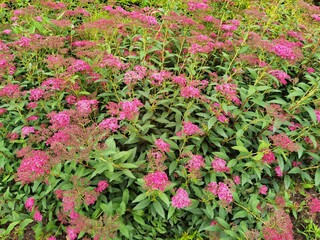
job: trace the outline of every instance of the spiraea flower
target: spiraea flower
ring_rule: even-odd
[[[152,189],[161,190],[159,191],[164,191],[167,186],[171,184],[170,183],[167,176],[165,172],[161,172],[157,171],[157,172],[147,174],[144,178],[144,180],[146,184],[146,186]]]
[[[187,207],[191,205],[191,200],[189,199],[187,191],[181,188],[180,187],[177,191],[176,195],[172,197],[172,206],[179,209]]]
[[[34,206],[35,201],[33,197],[31,197],[27,199],[25,203],[25,208],[29,211],[31,212]]]
[[[214,195],[219,197],[219,199],[229,204],[230,203],[232,202],[233,198],[232,194],[228,186],[225,184],[221,182],[219,182],[219,184],[215,182],[211,182],[210,184],[209,182],[207,189]]]
[[[220,158],[215,158],[214,161],[213,160],[211,164],[213,168],[216,172],[228,172],[231,170],[227,167],[226,166],[226,161]]]
[[[166,143],[165,141],[161,139],[157,139],[155,142],[155,144],[160,151],[166,152],[170,152],[170,144]]]
[[[183,122],[183,129],[184,130],[177,132],[177,136],[181,136],[185,135],[188,136],[197,135],[201,135],[203,134],[203,130],[202,130],[196,125],[190,122]]]

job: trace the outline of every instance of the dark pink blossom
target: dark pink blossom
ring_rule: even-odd
[[[186,168],[187,168],[189,172],[196,171],[201,170],[199,169],[202,169],[200,168],[205,166],[205,163],[203,157],[200,155],[193,155],[190,160],[189,160],[187,165]]]
[[[33,217],[34,219],[35,220],[41,222],[42,221],[42,217],[41,213],[37,210],[36,210]]]
[[[176,193],[176,195],[172,197],[172,206],[179,209],[187,207],[191,205],[192,203],[188,196],[188,192],[181,188],[179,188]]]
[[[144,178],[144,180],[146,184],[146,186],[152,189],[161,190],[159,191],[164,191],[167,186],[171,184],[170,183],[167,176],[165,172],[155,171],[157,172],[152,173],[148,173]]]
[[[227,167],[226,166],[226,161],[220,158],[215,158],[214,161],[213,160],[211,164],[213,168],[216,172],[228,172],[231,170]]]
[[[161,139],[157,139],[155,142],[155,144],[160,151],[166,152],[170,152],[170,144],[166,143],[165,141]]]
[[[34,206],[35,201],[33,197],[31,197],[27,199],[25,203],[25,208],[29,211],[31,212]]]
[[[259,194],[267,195],[268,187],[264,185],[262,185],[259,189]]]
[[[99,181],[98,186],[97,184],[97,188],[95,188],[95,191],[99,193],[103,192],[108,186],[109,188],[109,185],[107,181],[103,180],[104,181]]]
[[[109,130],[108,129],[114,132],[116,132],[120,127],[120,125],[118,123],[118,119],[113,117],[105,119],[101,122],[100,122],[98,126],[103,129]]]

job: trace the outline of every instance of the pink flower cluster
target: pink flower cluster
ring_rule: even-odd
[[[130,101],[124,101],[117,104],[113,102],[109,102],[106,106],[107,110],[108,108],[108,113],[112,116],[117,116],[121,120],[127,119],[128,120],[133,120],[139,113],[139,107],[143,106],[143,105],[138,99],[134,99]]]
[[[311,15],[311,16],[315,21],[319,21],[320,23],[320,15],[314,14]]]
[[[282,134],[278,134],[270,136],[270,139],[272,139],[274,145],[280,147],[284,149],[286,149],[291,152],[298,151],[299,151],[300,148],[298,144],[294,143],[285,133],[280,133]]]
[[[188,1],[188,9],[189,11],[204,10],[208,9],[210,7],[207,4],[207,0],[203,0],[202,2]]]
[[[199,98],[201,97],[201,93],[199,89],[193,86],[187,86],[183,87],[180,91],[181,91],[181,96],[187,98]]]
[[[109,183],[107,181],[103,180],[99,182],[97,186],[97,188],[95,188],[95,191],[99,193],[103,192],[108,186],[109,188]]]
[[[216,172],[228,172],[231,170],[227,167],[226,166],[226,161],[220,158],[215,158],[214,161],[213,160],[211,164],[213,168]]]
[[[158,86],[162,85],[162,84],[165,80],[170,78],[171,77],[171,73],[167,71],[162,71],[158,72],[155,72],[148,77],[152,80],[151,83],[152,84],[156,86]]]
[[[320,122],[320,110],[314,110],[316,117],[317,121]]]
[[[184,136],[182,135],[190,136],[198,134],[198,135],[202,135],[203,133],[203,131],[196,125],[190,122],[183,122],[183,130],[176,133],[177,136]]]
[[[219,199],[229,204],[230,203],[232,202],[233,198],[232,194],[230,190],[227,185],[221,182],[220,181],[218,185],[216,182],[212,182],[208,184],[208,190],[214,195],[219,197]]]
[[[26,136],[30,134],[35,132],[35,131],[34,127],[30,127],[26,126],[22,128],[21,131],[22,132],[22,136]]]
[[[200,155],[192,155],[191,159],[189,160],[187,165],[186,168],[187,168],[189,172],[201,170],[199,169],[202,169],[200,168],[205,166],[204,158]]]
[[[100,122],[98,126],[103,129],[110,130],[114,132],[116,132],[120,127],[120,125],[118,123],[118,119],[113,117],[105,119],[101,122]]]
[[[25,207],[29,212],[33,212],[31,211],[35,210],[34,213],[33,217],[35,221],[37,221],[41,222],[42,220],[42,216],[40,212],[39,212],[37,207],[34,208],[34,204],[35,202],[34,198],[31,197],[27,199],[25,203]]]
[[[97,108],[98,101],[96,100],[80,100],[76,102],[76,108],[78,112],[86,115],[90,114],[93,109],[93,108]]]
[[[32,101],[37,101],[42,98],[45,92],[43,89],[36,88],[38,89],[34,89],[30,90],[30,95],[29,100]]]
[[[170,152],[170,144],[166,143],[165,141],[161,139],[157,139],[155,142],[155,144],[160,151],[165,152]]]
[[[308,200],[308,203],[310,211],[311,214],[318,213],[320,213],[320,199],[316,198],[312,198],[309,202]]]
[[[265,185],[262,185],[259,189],[259,194],[267,195],[268,189],[269,188]]]
[[[25,157],[23,159],[17,171],[18,180],[22,182],[24,184],[30,183],[42,176],[49,173],[50,171],[49,161],[49,157],[44,151],[38,150],[33,150],[32,152]]]
[[[278,167],[274,167],[276,168],[274,169],[276,173],[276,174],[278,177],[282,177],[283,175],[283,173],[280,167],[281,166],[276,166]]]
[[[215,88],[216,91],[220,93],[224,96],[230,101],[234,102],[236,105],[240,105],[241,103],[241,102],[237,96],[237,86],[236,84],[232,84],[224,83],[226,84],[217,85]]]
[[[264,163],[270,164],[274,162],[275,162],[276,159],[274,153],[271,151],[269,150],[263,155],[262,160]]]
[[[70,123],[70,117],[68,111],[64,111],[57,113],[53,112],[49,113],[48,116],[50,119],[50,123],[52,124],[52,128],[57,129],[63,128],[69,125]]]
[[[113,68],[119,70],[123,70],[127,68],[127,64],[122,63],[119,58],[111,54],[106,54],[103,58],[99,65],[99,67],[103,68],[108,67]]]
[[[287,84],[287,80],[290,81],[291,79],[291,77],[285,72],[281,70],[272,70],[268,73],[278,79],[281,84],[285,85]]]
[[[292,48],[286,45],[282,44],[275,44],[272,49],[275,54],[284,59],[293,60],[297,57],[296,56]]]
[[[152,189],[161,190],[159,191],[164,191],[167,186],[171,184],[170,183],[167,176],[165,172],[155,171],[157,172],[149,173],[144,177],[144,180],[146,184],[146,186]]]
[[[192,202],[191,201],[188,196],[188,195],[187,191],[181,188],[180,187],[177,191],[176,195],[172,197],[172,206],[179,209],[184,208],[190,206]]]

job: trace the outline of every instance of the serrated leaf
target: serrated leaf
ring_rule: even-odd
[[[159,201],[155,201],[153,204],[153,206],[156,211],[161,217],[165,219],[165,213],[163,208],[160,202]]]
[[[143,200],[147,197],[146,193],[143,193],[139,195],[131,202],[133,203],[137,202],[141,202]]]
[[[234,146],[230,148],[237,150],[242,153],[249,153],[249,152],[245,147],[241,146]]]
[[[134,210],[138,210],[143,209],[149,205],[151,201],[150,199],[145,199],[143,200],[136,205],[133,209]]]
[[[161,200],[165,203],[168,208],[170,204],[170,201],[168,197],[165,193],[161,192],[159,192],[159,196]]]
[[[318,168],[315,174],[315,186],[318,186],[320,183],[320,169]]]
[[[217,217],[215,218],[220,225],[224,228],[228,230],[229,228],[230,230],[230,225],[223,219],[219,217]]]
[[[244,210],[240,211],[235,214],[234,215],[232,219],[233,220],[237,219],[238,218],[243,218],[247,216],[249,214],[245,211]]]
[[[175,211],[175,207],[174,209],[171,205],[169,208],[167,219],[168,220],[171,218]]]

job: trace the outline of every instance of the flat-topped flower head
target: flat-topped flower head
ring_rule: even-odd
[[[147,174],[144,178],[144,180],[146,184],[146,186],[152,189],[163,191],[164,191],[167,186],[171,184],[170,183],[168,179],[167,174],[164,172],[157,171],[157,172]]]
[[[192,203],[188,196],[188,195],[187,191],[181,188],[180,187],[177,191],[176,195],[172,197],[172,206],[179,209],[187,207],[191,205]]]

